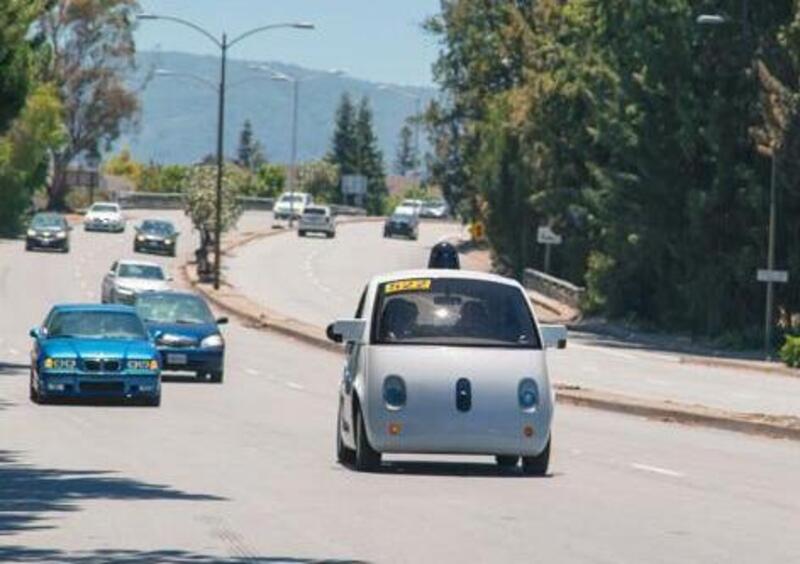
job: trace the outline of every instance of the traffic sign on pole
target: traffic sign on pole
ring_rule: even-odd
[[[759,282],[784,284],[788,283],[789,279],[788,271],[778,270],[766,270],[762,269],[757,271],[757,279]]]
[[[537,241],[539,244],[552,245],[561,245],[563,242],[563,237],[555,233],[550,227],[546,226],[540,226],[537,231]]]

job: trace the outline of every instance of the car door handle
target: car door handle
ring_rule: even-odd
[[[456,407],[459,412],[467,412],[471,410],[472,402],[472,393],[471,384],[469,380],[465,378],[461,378],[456,383]]]

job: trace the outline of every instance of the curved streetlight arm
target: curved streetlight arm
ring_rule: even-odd
[[[197,24],[179,17],[153,14],[139,14],[136,19],[143,20],[165,20],[174,22],[191,28],[200,33],[210,40],[218,47],[221,49],[223,47],[222,42],[211,33]]]
[[[250,36],[268,30],[280,28],[285,28],[306,29],[310,30],[314,29],[314,25],[309,23],[280,23],[276,24],[271,24],[255,28],[241,34],[227,43],[227,47],[229,48]]]

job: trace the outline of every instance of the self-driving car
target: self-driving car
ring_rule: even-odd
[[[143,322],[132,307],[115,305],[60,305],[53,307],[42,325],[31,330],[30,334],[34,341],[31,354],[30,397],[33,402],[42,403],[57,399],[78,398],[111,398],[137,400],[149,405],[158,406],[161,398],[159,353],[149,336]]]
[[[303,237],[310,233],[319,233],[323,234],[328,238],[334,238],[336,234],[336,220],[329,206],[311,205],[305,208],[300,218],[298,225],[298,236]]]
[[[226,317],[215,319],[205,301],[198,295],[186,292],[167,291],[141,294],[137,299],[136,307],[157,347],[161,356],[162,370],[172,372],[189,372],[195,375],[197,379],[208,379],[213,382],[219,383],[223,382],[225,345],[219,326],[228,322]]]
[[[382,454],[493,455],[500,467],[513,468],[521,462],[523,474],[542,475],[547,472],[551,446],[551,426],[554,408],[554,393],[548,376],[546,348],[566,346],[566,329],[561,326],[540,326],[524,289],[516,281],[491,274],[453,270],[429,269],[376,276],[368,283],[354,318],[335,321],[326,330],[331,341],[346,343],[346,362],[340,387],[337,426],[337,456],[340,462],[351,464],[359,471],[372,471],[380,466]]]
[[[142,221],[140,225],[135,228],[136,234],[134,238],[133,248],[134,252],[138,252],[163,253],[173,257],[176,255],[177,240],[179,234],[172,222],[165,220],[156,220],[151,219]]]
[[[36,249],[55,249],[66,253],[69,252],[70,246],[69,234],[71,228],[63,216],[55,213],[38,213],[33,218],[26,233],[26,241],[25,246],[28,251]]]

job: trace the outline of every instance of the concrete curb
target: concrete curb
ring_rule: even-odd
[[[778,363],[770,363],[766,361],[753,361],[713,357],[707,357],[692,355],[683,355],[678,358],[682,364],[689,364],[713,367],[717,367],[760,372],[775,375],[779,375],[793,377],[800,377],[800,370],[791,368]]]
[[[556,384],[556,398],[561,403],[689,425],[694,425],[756,435],[800,441],[800,418],[772,416],[731,412],[702,406],[681,404],[667,401],[650,400],[606,392],[584,389],[566,384]],[[251,300],[226,284],[217,291],[199,283],[190,263],[186,262],[180,270],[186,282],[220,309],[242,321],[245,325],[261,330],[272,331],[324,350],[341,354],[344,347],[328,340],[322,328],[281,315]],[[225,253],[254,241],[273,236],[292,233],[288,230],[276,230],[267,232],[250,233],[223,246]],[[361,218],[361,221],[375,221],[375,218]]]
[[[612,393],[595,391],[567,385],[556,385],[556,393],[558,401],[573,405],[638,416],[690,425],[696,425],[724,430],[783,439],[800,440],[800,418],[787,416],[783,417],[760,414],[745,414],[694,405],[689,405],[665,401],[646,400]]]

